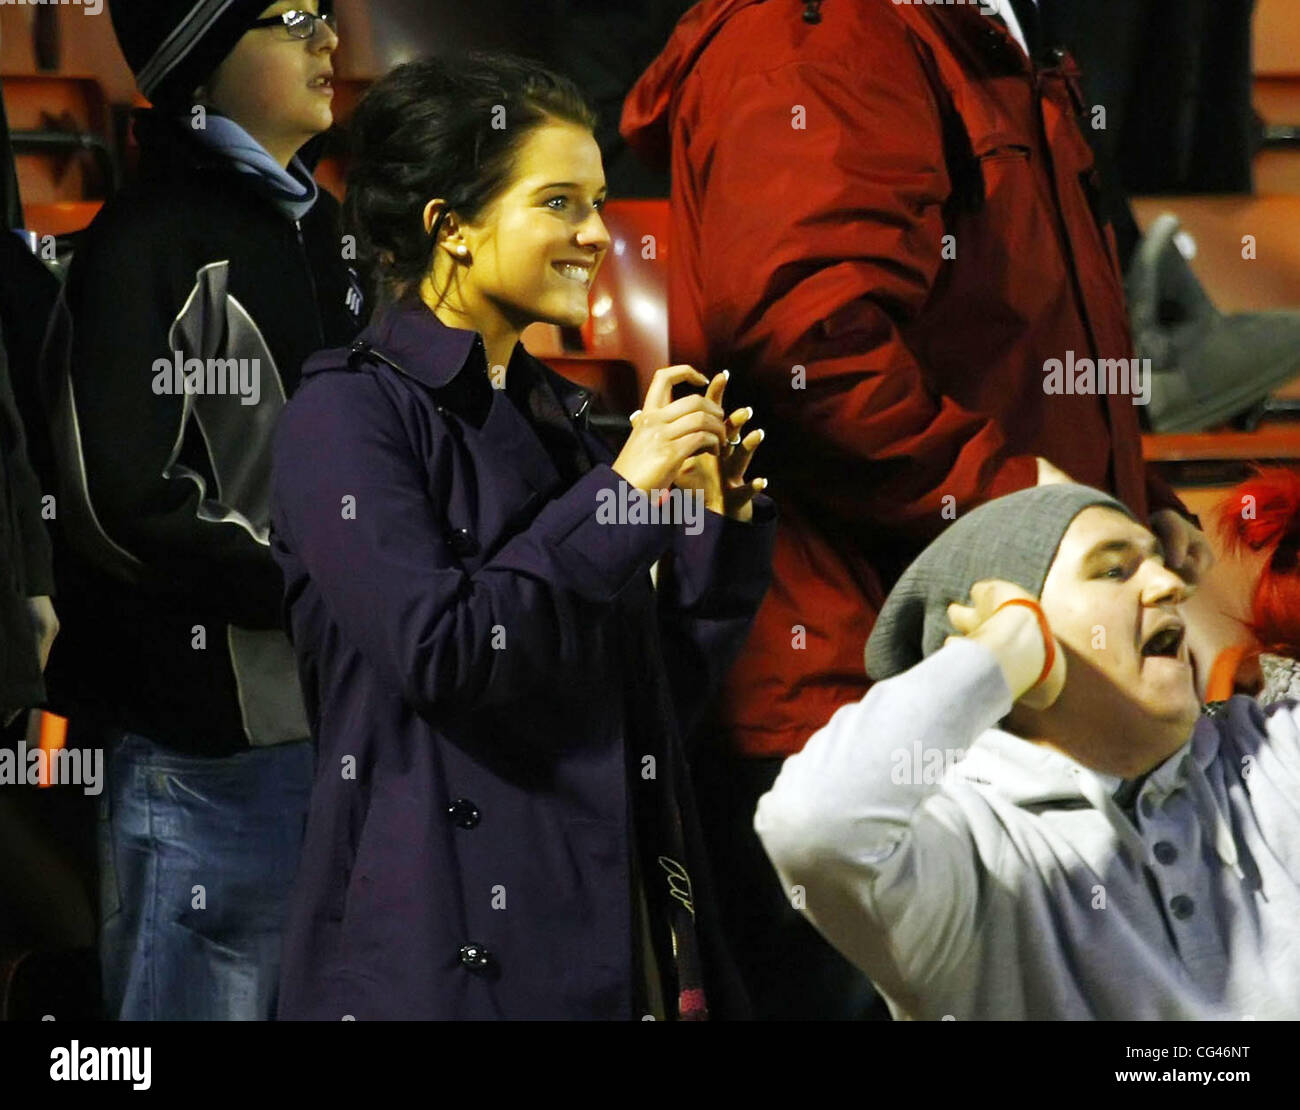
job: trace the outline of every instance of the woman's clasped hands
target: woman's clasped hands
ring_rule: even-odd
[[[660,369],[653,377],[642,408],[631,415],[632,431],[612,468],[624,479],[643,491],[665,490],[671,486],[702,493],[706,509],[742,522],[752,519],[754,496],[768,486],[765,478],[746,480],[746,471],[765,434],[761,429],[742,434],[754,411],[745,407],[727,415],[722,404],[729,375],[725,370],[710,379],[691,366],[677,365]],[[705,387],[705,391],[673,399],[673,388],[685,384]]]

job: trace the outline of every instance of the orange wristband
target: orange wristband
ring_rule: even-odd
[[[1056,654],[1054,637],[1051,632],[1048,622],[1039,604],[1033,600],[1017,598],[1004,602],[995,609],[994,614],[1011,605],[1017,605],[1029,608],[1033,611],[1037,618],[1044,642],[1045,652],[1045,662],[1042,671],[1031,688],[1031,690],[1047,679],[1053,668]]]

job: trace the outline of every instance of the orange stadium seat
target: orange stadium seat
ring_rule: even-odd
[[[99,200],[89,201],[65,201],[46,204],[24,204],[25,227],[41,236],[51,235],[57,238],[67,236],[84,229],[92,221],[104,202]]]
[[[1197,242],[1197,252],[1191,266],[1218,307],[1225,312],[1252,311],[1280,308],[1300,308],[1300,195],[1217,195],[1213,196],[1150,197],[1134,198],[1133,207],[1140,226],[1145,230],[1161,212],[1172,211]],[[1243,257],[1244,237],[1253,236],[1255,259]]]
[[[79,75],[6,75],[0,78],[14,147],[21,196],[30,204],[47,204],[107,197],[117,185],[117,168],[111,146],[108,103],[97,79]]]
[[[1254,69],[1257,76],[1281,76],[1300,77],[1300,26],[1294,0],[1257,0],[1254,22]]]
[[[1254,19],[1254,105],[1265,123],[1267,146],[1255,159],[1256,189],[1262,193],[1300,193],[1300,21],[1295,0],[1259,0]]]

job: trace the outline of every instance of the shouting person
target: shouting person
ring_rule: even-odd
[[[784,767],[755,814],[755,826],[787,889],[797,889],[809,920],[878,985],[896,1017],[927,1019],[1275,1019],[1300,1017],[1300,950],[1294,935],[1300,908],[1300,708],[1288,701],[1266,709],[1249,697],[1233,697],[1219,716],[1201,716],[1180,609],[1189,586],[1167,566],[1161,543],[1123,504],[1092,488],[1063,484],[1010,494],[960,518],[907,569],[880,614],[867,648],[868,671],[878,682],[861,701],[841,708]]]

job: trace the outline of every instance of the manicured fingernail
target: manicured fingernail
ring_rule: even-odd
[[[629,417],[629,423],[634,422],[637,417],[641,414],[642,410],[635,410]]]
[[[725,369],[721,372],[724,379],[729,380],[730,373],[729,369]]]
[[[769,486],[769,481],[765,478],[760,478],[755,480],[754,484],[754,488],[759,491],[766,490]]]
[[[761,443],[765,438],[765,430],[759,429],[754,432],[758,437],[758,442]]]

